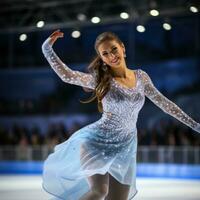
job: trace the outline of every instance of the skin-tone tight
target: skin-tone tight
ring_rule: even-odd
[[[128,185],[122,184],[118,182],[115,178],[108,173],[107,173],[104,175],[98,174],[88,177],[88,182],[90,186],[90,191],[85,194],[80,200],[123,200],[127,200],[130,188],[130,186]],[[82,146],[81,155],[84,156],[84,148]]]

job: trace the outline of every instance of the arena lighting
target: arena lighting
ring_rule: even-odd
[[[144,32],[145,32],[145,27],[142,25],[138,25],[136,28],[137,31],[141,33]]]
[[[36,26],[39,28],[42,28],[44,25],[45,24],[44,21],[40,20],[42,21],[38,21]]]
[[[194,13],[197,13],[198,12],[198,8],[194,6],[190,6],[190,11]]]
[[[95,16],[96,17],[92,17],[91,22],[94,23],[99,23],[101,21],[100,18]]]
[[[155,9],[151,9],[153,10],[150,10],[150,15],[153,16],[158,16],[159,15],[159,11]]]
[[[73,31],[71,35],[73,38],[79,38],[81,34],[80,31]]]
[[[77,15],[77,19],[80,21],[85,21],[86,19],[86,15],[82,13],[80,13]]]
[[[21,34],[19,37],[20,42],[21,41],[25,41],[27,39],[27,35],[25,34]]]
[[[125,12],[121,12],[123,13],[120,13],[120,17],[123,19],[128,19],[129,18],[129,14]]]
[[[163,28],[166,30],[171,30],[171,25],[168,23],[163,23]]]

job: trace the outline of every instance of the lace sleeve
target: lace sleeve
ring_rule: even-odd
[[[95,79],[93,75],[88,73],[84,73],[79,71],[72,70],[65,64],[61,61],[54,51],[51,44],[49,42],[50,38],[47,38],[45,42],[42,45],[42,51],[45,57],[50,65],[56,73],[63,81],[67,83],[76,85],[81,86],[87,88],[94,89],[95,87],[95,83],[96,83]]]
[[[195,121],[184,112],[174,103],[168,99],[163,95],[159,92],[152,82],[148,74],[145,72],[141,70],[143,84],[144,86],[144,90],[145,96],[147,96],[153,103],[159,107],[165,112],[170,115],[174,117],[183,123],[199,133],[200,133],[200,124]]]

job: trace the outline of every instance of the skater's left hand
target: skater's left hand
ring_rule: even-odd
[[[64,33],[63,32],[62,33],[59,29],[55,31],[49,36],[50,40],[51,41],[49,41],[51,45],[53,45],[55,41],[59,38],[60,38],[64,37]]]

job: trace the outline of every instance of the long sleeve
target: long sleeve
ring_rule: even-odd
[[[163,95],[159,92],[152,82],[148,74],[142,70],[141,71],[142,79],[144,87],[144,91],[145,95],[146,96],[156,105],[161,108],[164,112],[174,117],[183,123],[199,133],[200,133],[200,124],[195,121],[184,112],[174,103],[168,99]]]
[[[51,44],[49,42],[50,38],[47,38],[43,44],[42,45],[42,51],[45,57],[52,68],[56,73],[63,81],[67,83],[76,85],[81,86],[87,88],[94,89],[96,84],[94,83],[96,83],[95,79],[93,75],[88,73],[84,73],[79,71],[72,70],[65,64],[61,61],[54,51]]]

